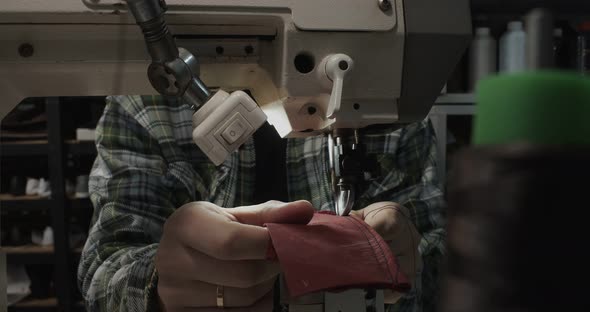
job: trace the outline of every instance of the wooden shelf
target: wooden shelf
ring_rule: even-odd
[[[59,307],[57,298],[51,297],[52,298],[30,299],[25,299],[13,305],[8,307],[7,312],[26,312],[49,311],[58,311],[58,307]],[[86,311],[84,301],[76,301],[72,306],[72,311]]]
[[[25,201],[40,200],[44,200],[48,199],[37,195],[31,195],[15,196],[11,194],[2,193],[1,195],[0,193],[0,201]]]
[[[4,246],[0,247],[0,253],[5,253],[8,261],[13,263],[30,264],[50,264],[54,262],[54,249],[53,245],[49,246],[27,245],[22,246]]]
[[[46,155],[49,149],[48,140],[24,140],[22,141],[14,141],[4,142],[0,144],[0,155],[5,156],[10,156],[33,155]]]
[[[49,298],[35,299],[24,300],[15,304],[14,306],[17,307],[52,307],[57,306],[57,298],[53,297]]]
[[[46,213],[55,205],[54,200],[34,195],[16,196],[9,194],[0,194],[0,212],[3,214],[26,213],[39,212]],[[77,212],[83,212],[92,211],[93,206],[89,198],[76,198],[72,196],[68,197],[69,203],[73,214],[77,214]]]
[[[0,252],[6,253],[7,255],[40,254],[51,254],[54,252],[54,248],[52,245],[48,246],[28,245],[22,246],[4,246],[0,247]]]
[[[65,143],[65,147],[66,153],[70,153],[76,155],[88,155],[92,156],[97,154],[95,143],[94,141],[84,141],[70,140],[66,140]]]
[[[5,253],[9,262],[16,262],[24,264],[50,264],[54,262],[54,246],[23,245],[25,246],[0,246],[0,253]],[[71,249],[71,254],[78,257],[82,253],[83,247],[76,247]]]
[[[11,141],[0,143],[0,156],[14,156],[37,155],[47,155],[49,148],[48,140],[23,140],[21,141]],[[95,155],[96,153],[95,141],[88,141],[66,140],[64,142],[65,152],[77,155]]]
[[[7,141],[1,144],[1,146],[16,145],[39,145],[48,144],[48,141],[46,140],[16,140],[14,141]]]
[[[54,296],[50,298],[30,299],[25,299],[7,308],[9,312],[23,311],[56,311],[58,306],[58,300]]]
[[[0,194],[0,212],[7,222],[27,222],[27,218],[33,219],[38,211],[43,211],[42,217],[45,225],[49,220],[54,233],[55,247],[29,246],[14,246],[0,247],[0,253],[5,256],[8,263],[21,263],[31,266],[40,264],[40,269],[47,269],[52,271],[55,277],[53,288],[57,298],[37,299],[28,299],[8,308],[8,311],[61,311],[66,310],[73,311],[84,310],[83,306],[77,302],[80,297],[75,294],[76,288],[72,277],[74,276],[76,259],[80,257],[81,248],[63,249],[70,238],[69,235],[76,232],[74,228],[68,229],[69,224],[74,217],[81,223],[85,223],[92,214],[92,205],[89,199],[76,199],[53,192],[53,197],[49,199],[36,196],[15,196]],[[66,182],[66,161],[69,155],[92,158],[96,153],[95,142],[89,141],[65,140],[64,122],[69,117],[68,106],[63,104],[66,98],[49,97],[39,100],[44,102],[47,119],[47,137],[27,137],[20,141],[6,141],[0,142],[0,156],[6,156],[6,160],[31,155],[47,162],[48,176],[53,186],[60,186]],[[61,298],[72,300],[71,302],[59,302]],[[66,309],[68,304],[73,309]]]
[[[18,212],[27,213],[35,211],[36,212],[46,212],[52,204],[52,200],[48,198],[45,198],[35,195],[14,196],[11,194],[0,194],[0,210],[1,214]]]
[[[58,301],[54,296],[50,298],[32,299],[25,299],[13,305],[8,307],[8,311],[23,311],[57,311]],[[73,304],[74,311],[85,311],[85,306],[83,301],[78,301]]]

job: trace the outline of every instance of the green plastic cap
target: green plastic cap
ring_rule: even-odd
[[[473,137],[473,145],[488,145],[522,143],[545,145],[590,145],[590,78],[575,73],[546,71],[495,76],[482,80],[478,85],[476,99],[477,104]]]

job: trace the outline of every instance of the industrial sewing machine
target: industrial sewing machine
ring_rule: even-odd
[[[471,33],[469,0],[225,0],[126,0],[23,0],[3,2],[0,8],[0,92],[4,100],[0,108],[0,119],[26,97],[128,94],[162,94],[181,97],[195,109],[193,139],[216,165],[236,149],[267,119],[282,137],[328,135],[335,208],[340,215],[346,215],[353,205],[357,186],[368,177],[361,164],[362,148],[359,133],[367,125],[414,122],[424,118],[468,43]],[[364,305],[364,293],[328,294],[310,297],[290,306],[292,311],[358,311],[359,304]],[[377,311],[383,311],[383,294],[377,297]],[[238,90],[249,90],[256,102],[245,93]]]

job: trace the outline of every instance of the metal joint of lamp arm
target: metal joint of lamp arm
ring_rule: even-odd
[[[186,100],[195,111],[211,97],[210,91],[199,77],[199,65],[196,57],[183,48],[178,48],[164,18],[164,13],[166,9],[166,4],[164,0],[127,0],[128,7],[143,32],[148,51],[152,59],[151,63],[148,68],[148,78],[153,88],[162,95],[180,97]]]
[[[246,93],[239,91],[234,92],[230,95],[223,91],[218,91],[214,97],[199,77],[199,65],[196,57],[185,49],[177,47],[164,18],[166,3],[162,0],[127,0],[128,7],[142,30],[145,40],[152,61],[148,68],[148,77],[151,84],[160,94],[181,98],[193,109],[193,140],[215,165],[220,165],[231,153],[239,148],[266,120],[266,115]]]

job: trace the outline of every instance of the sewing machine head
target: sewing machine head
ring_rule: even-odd
[[[256,122],[249,134],[267,118],[282,137],[306,136],[328,132],[335,137],[328,142],[336,210],[341,216],[349,211],[355,198],[355,186],[364,177],[363,168],[354,165],[363,155],[356,129],[374,124],[407,123],[424,119],[469,41],[471,26],[468,0],[248,0],[167,0],[168,9],[165,19],[178,47],[183,47],[197,58],[180,49],[181,66],[200,79],[197,89],[203,91],[194,103],[205,104],[193,117],[196,127],[192,137],[216,165],[241,143],[224,136],[242,125],[239,120],[224,120],[225,125],[209,117],[210,108],[229,101],[245,115],[249,109],[258,109],[246,94],[218,92],[211,96],[208,89],[249,90],[264,113],[252,117]],[[176,58],[180,55],[171,38],[161,41],[169,43],[146,52],[146,39],[162,39],[159,32],[144,36],[135,22],[148,21],[161,6],[158,0],[130,0],[126,2],[117,0],[22,0],[3,3],[0,9],[0,93],[4,97],[0,109],[0,119],[26,97],[134,94],[157,94],[155,87],[179,89],[168,65],[153,68],[159,75],[150,75],[151,85],[146,70],[152,59],[160,53]],[[321,298],[319,305],[326,311],[358,311],[357,306],[335,295]],[[365,296],[358,291],[356,303],[365,306]]]
[[[456,62],[467,45],[471,31],[468,0],[439,1],[435,0],[406,1],[396,0],[342,0],[337,2],[314,0],[254,0],[250,1],[168,0],[166,19],[179,47],[184,47],[198,57],[201,79],[211,88],[219,87],[227,90],[248,89],[281,136],[309,135],[335,128],[359,128],[373,124],[417,121],[425,117]],[[2,117],[25,97],[127,94],[156,94],[145,75],[150,57],[146,52],[144,39],[122,0],[57,0],[45,2],[23,0],[5,2],[0,10],[0,91],[4,98],[0,111]],[[335,97],[340,95],[341,100],[333,104]]]

